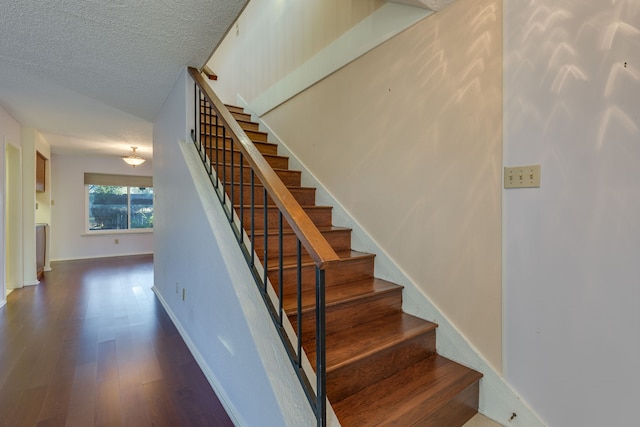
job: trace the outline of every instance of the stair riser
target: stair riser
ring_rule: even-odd
[[[302,206],[315,206],[315,188],[289,188],[289,190],[298,203]],[[263,198],[264,194],[262,186],[255,186],[254,193],[254,204],[258,206],[263,206]],[[249,206],[251,202],[251,190],[249,185],[245,185],[242,196],[244,206]],[[239,205],[240,203],[241,197],[239,189],[241,187],[237,183],[234,187],[234,204]],[[275,204],[269,195],[267,198],[268,205],[273,206]]]
[[[259,129],[259,124],[254,122],[249,121],[239,120],[238,122],[241,128],[245,130],[245,131],[249,130],[250,131],[258,131]]]
[[[341,231],[323,232],[322,234],[335,251],[350,250],[351,233],[350,230],[339,230]],[[297,237],[292,234],[287,234],[283,236],[283,256],[293,255],[294,257],[297,252]],[[279,240],[277,236],[269,236],[268,241],[268,258],[277,258],[279,251]],[[257,253],[259,253],[261,258],[263,257],[264,245],[264,236],[260,235],[261,236],[256,236],[255,245]],[[307,255],[307,251],[302,246],[302,254],[303,256]]]
[[[259,131],[259,124],[254,122],[236,119],[241,128],[246,131]],[[215,115],[210,116],[208,115],[203,115],[201,119],[201,123],[206,125],[211,124],[216,124]],[[217,125],[221,125],[221,121],[219,121]]]
[[[247,113],[242,112],[234,110],[229,110],[233,117],[237,119],[235,120],[240,120],[251,121],[251,115]],[[209,104],[205,101],[201,101],[201,104],[203,115],[209,115],[207,109]],[[215,115],[215,111],[211,110],[210,109],[210,113]]]
[[[274,171],[286,186],[292,186],[299,187],[301,179],[300,173],[299,171],[283,170],[279,169]],[[233,171],[230,165],[225,166],[227,167],[220,167],[220,174],[219,178],[223,181],[223,177],[230,185],[231,181],[231,173],[233,172],[233,176],[234,184],[240,184],[240,174],[241,174],[239,165],[233,167]],[[248,168],[243,168],[242,175],[243,173],[243,184],[249,184],[251,179],[251,170]],[[254,184],[262,184],[256,176]],[[225,172],[226,168],[226,176],[224,176]]]
[[[326,308],[326,332],[331,333],[352,327],[401,310],[402,300],[402,296],[401,289],[392,291],[381,294],[373,295],[354,301],[347,302],[334,306],[330,306]],[[315,309],[302,314],[303,329],[302,338],[303,342],[315,339]],[[289,318],[293,326],[297,331],[297,317],[295,313],[292,313]]]
[[[209,149],[209,147],[214,150],[217,149],[238,150],[237,142],[232,143],[230,138],[223,138],[221,137],[217,138],[217,148],[216,145],[216,138],[205,134],[203,134],[200,139],[207,149]],[[277,155],[277,145],[260,142],[254,142],[254,144],[260,153],[265,154]]]
[[[304,209],[308,216],[317,227],[327,227],[331,225],[331,208],[327,207],[314,207],[312,208]],[[278,224],[279,220],[278,215],[279,212],[277,208],[268,208],[267,222],[268,229],[274,231],[278,229]],[[258,231],[263,232],[264,228],[264,208],[255,208],[255,230]],[[251,213],[249,209],[245,208],[243,213],[245,230],[250,234],[251,226]],[[283,217],[283,229],[287,231],[291,229]],[[235,210],[239,212],[239,208]]]
[[[373,277],[374,269],[374,257],[347,259],[342,261],[336,266],[325,272],[325,286],[338,285],[355,281],[362,280]],[[296,294],[297,278],[297,270],[294,266],[293,268],[286,268],[283,273],[284,289],[284,295]],[[302,285],[303,291],[315,289],[316,283],[316,269],[315,265],[304,265],[302,268]],[[273,284],[278,284],[278,272],[274,269],[267,274]]]
[[[237,120],[240,120],[250,122],[251,120],[251,115],[247,113],[231,112],[232,116]]]
[[[215,147],[207,150],[207,155],[211,158],[214,163],[227,164],[232,164],[239,165],[241,160],[241,156],[239,151],[233,151],[221,149],[216,150]],[[288,158],[286,157],[271,155],[264,155],[264,157],[272,168],[281,169],[288,169]],[[244,167],[249,167],[247,160],[243,158]]]
[[[215,123],[210,124],[203,122],[201,124],[201,131],[207,134],[211,135],[226,136],[230,136],[229,131],[225,132],[223,128],[219,123],[216,129]],[[245,133],[252,141],[263,142],[268,142],[268,135],[264,132],[253,130],[243,129]]]
[[[450,399],[448,403],[434,413],[429,414],[411,425],[418,425],[422,427],[461,426],[462,426],[477,413],[479,405],[479,380]]]
[[[327,390],[329,399],[335,402],[339,401],[379,381],[380,378],[385,378],[396,373],[434,353],[436,349],[436,334],[434,329],[407,340],[343,367],[327,373]],[[370,374],[375,371],[375,375]]]
[[[217,132],[215,125],[210,125],[202,123],[200,129],[201,133],[212,136],[217,136],[221,138],[226,137],[230,137],[233,135],[228,131],[224,132],[222,127],[218,125]],[[268,142],[268,136],[266,133],[258,131],[245,130],[245,134],[249,137],[249,139],[255,142]]]
[[[225,105],[230,112],[243,113],[244,113],[244,109],[241,107],[230,105]]]

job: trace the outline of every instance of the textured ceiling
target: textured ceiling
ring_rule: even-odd
[[[201,67],[242,9],[247,0],[20,0],[0,2],[0,104],[24,126],[37,128],[51,145],[53,153],[89,152],[124,155],[130,145],[140,146],[142,155],[151,156],[152,122],[184,66]]]

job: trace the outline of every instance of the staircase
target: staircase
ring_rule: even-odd
[[[450,427],[461,426],[477,412],[481,374],[436,354],[436,325],[402,312],[402,286],[373,277],[375,255],[351,249],[351,229],[332,225],[332,207],[315,205],[315,189],[301,187],[301,172],[288,169],[288,158],[277,155],[277,145],[268,142],[266,133],[239,107],[227,106],[232,115],[338,255],[340,261],[326,270],[326,354],[327,396],[342,426],[419,426]],[[315,365],[315,264],[306,252],[302,251],[300,274],[298,268],[296,235],[285,224],[283,228],[282,250],[283,308],[292,325],[297,329],[298,315],[297,276],[302,274],[302,345],[311,364]],[[227,189],[237,212],[242,211],[246,232],[250,237],[250,191],[240,191],[240,185],[249,187],[250,175],[249,168],[231,168],[231,158],[235,164],[241,161],[239,154],[231,155],[231,146],[224,144],[212,147],[214,135],[222,136],[222,129],[212,124],[210,116],[202,116],[200,125],[201,141],[213,155],[224,156],[226,164],[219,173],[234,174],[234,191]],[[256,182],[254,238],[255,252],[264,263],[264,247],[266,242],[267,275],[272,283],[279,283],[280,247],[278,233],[278,210],[269,199],[266,217],[263,206],[263,190]],[[267,235],[262,231],[265,218],[268,224]]]

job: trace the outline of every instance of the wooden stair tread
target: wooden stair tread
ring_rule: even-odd
[[[326,286],[326,291],[325,300],[327,309],[333,306],[351,302],[368,297],[390,292],[396,292],[404,288],[400,285],[377,278],[370,278],[333,286]],[[302,313],[315,312],[315,289],[302,292]],[[297,296],[292,294],[286,294],[283,298],[283,307],[286,313],[295,315],[297,307]]]
[[[343,231],[349,231],[352,229],[347,227],[333,226],[329,226],[327,227],[317,227],[321,233],[327,233]],[[268,231],[268,236],[276,236],[279,234],[278,230],[272,230],[271,227]],[[283,229],[283,235],[292,235],[296,233],[293,230],[289,229]],[[263,230],[260,230],[255,232],[256,237],[265,235]],[[270,258],[270,262],[273,259],[278,259],[276,258]]]
[[[292,190],[311,190],[315,191],[317,189],[314,187],[294,186],[287,186],[287,189]],[[255,182],[254,185],[256,188],[260,187],[262,190],[263,186],[260,182]],[[243,186],[251,186],[251,184],[246,182],[243,182]],[[241,184],[238,182],[234,182],[234,186],[238,186]]]
[[[337,251],[336,253],[341,260],[349,260],[367,258],[375,257],[375,254],[368,253],[351,250],[346,251]],[[297,267],[297,255],[290,255],[288,256],[283,256],[283,269],[292,268]],[[279,269],[279,258],[268,258],[268,271]],[[307,266],[314,265],[313,259],[309,256],[304,254],[301,257],[302,265]]]
[[[237,115],[246,117],[244,119],[242,118],[234,117],[238,123],[242,126],[242,124],[251,125],[254,127],[259,127],[259,123],[252,121],[248,113],[236,113]],[[210,116],[205,114],[199,123],[207,125],[215,125],[215,121],[211,122],[211,118],[215,117],[215,113]],[[258,130],[257,128],[253,130]]]
[[[242,123],[253,124],[257,125],[259,123],[250,120],[236,119],[237,122]],[[248,113],[244,113],[242,114],[246,114]]]
[[[301,172],[296,170],[287,169],[281,168],[272,168],[274,172],[283,172],[295,174],[301,174]],[[221,167],[225,166],[223,167],[231,168],[233,165],[233,168],[239,170],[240,168],[238,164],[226,163],[225,164],[219,163],[218,166]],[[250,168],[246,165],[242,168],[249,172]],[[215,160],[214,162],[214,167],[215,165]],[[257,175],[256,178],[257,180]],[[326,206],[329,207],[331,206]]]
[[[268,132],[258,130],[250,129],[246,129],[241,127],[245,133],[250,137],[249,133],[259,135],[263,137],[268,138]],[[221,122],[217,125],[214,123],[201,122],[201,126],[209,126],[215,128],[220,128],[220,129],[224,128],[224,126]],[[206,134],[214,136],[218,134],[212,133],[205,131],[201,134]],[[244,123],[252,123],[254,122],[242,121]]]
[[[332,209],[332,206],[320,205],[312,205],[308,206],[300,206],[304,209]],[[248,208],[250,211],[250,205],[243,205],[243,209],[247,210]],[[263,206],[255,206],[255,209],[263,209]],[[279,209],[275,206],[269,206],[269,209]],[[241,205],[234,205],[234,208],[239,209]],[[274,171],[278,171],[282,169],[274,169]],[[302,187],[296,187],[299,188],[304,188]],[[289,171],[287,170],[282,170],[285,171]]]
[[[226,109],[235,109],[240,111],[241,112],[245,111],[244,110],[244,108],[233,104],[229,104],[225,103],[224,105],[228,108]]]
[[[216,149],[217,150],[227,152],[226,156],[231,156],[231,152],[233,152],[235,158],[235,156],[240,154],[241,152],[240,150],[236,149],[231,150],[231,149],[221,146]],[[289,159],[289,157],[276,154],[266,153],[261,153],[263,157],[271,157],[285,159]],[[211,150],[215,151],[216,147],[211,147]],[[264,144],[264,141],[259,143]]]
[[[216,135],[220,140],[225,139],[229,140],[233,139],[229,136],[226,136],[218,135],[215,133],[213,133],[205,131],[201,131],[199,136],[203,137],[216,138]],[[276,146],[277,148],[277,144],[271,142],[265,141],[253,141],[252,139],[252,142],[271,146]],[[258,133],[260,131],[250,131]]]
[[[347,329],[326,335],[326,349],[327,373],[353,363],[358,360],[368,357],[372,353],[381,351],[398,343],[422,334],[434,331],[438,325],[400,311],[399,312]],[[315,370],[316,355],[314,345],[316,341],[310,341],[305,348],[309,359]]]
[[[343,427],[354,426],[413,425],[433,413],[444,407],[450,400],[480,379],[483,375],[437,354],[435,354],[339,402],[331,403]]]

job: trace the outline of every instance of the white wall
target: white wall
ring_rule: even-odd
[[[0,104],[0,136],[7,139],[11,143],[17,146],[20,146],[20,138],[21,126]]]
[[[505,2],[505,112],[504,123],[505,165],[542,164],[542,188],[504,191],[504,248],[506,315],[506,373],[509,380],[552,427],[578,426],[587,427],[636,425],[640,388],[640,330],[640,192],[636,179],[640,166],[640,2],[628,0],[599,2],[541,0],[534,2]]]
[[[59,260],[118,256],[153,252],[153,233],[115,234],[85,236],[85,197],[84,172],[138,175],[152,176],[152,165],[150,160],[135,168],[124,163],[120,157],[63,155],[54,154],[51,159],[52,202],[51,211],[51,260]],[[120,240],[118,244],[114,244],[116,239]]]
[[[314,424],[312,412],[279,339],[218,201],[213,194],[210,183],[191,146],[185,110],[194,104],[186,99],[193,94],[193,86],[187,86],[186,74],[182,74],[154,123],[155,252],[155,290],[236,424],[242,426],[298,426]],[[192,174],[187,163],[194,166]],[[182,289],[187,297],[182,301]]]
[[[242,93],[246,100],[255,98],[350,29],[356,24],[374,12],[384,4],[384,0],[313,0],[295,1],[268,0],[249,2],[247,6],[228,35],[219,46],[207,65],[218,75],[220,84],[216,86],[218,96],[226,102],[235,103],[237,93]]]

